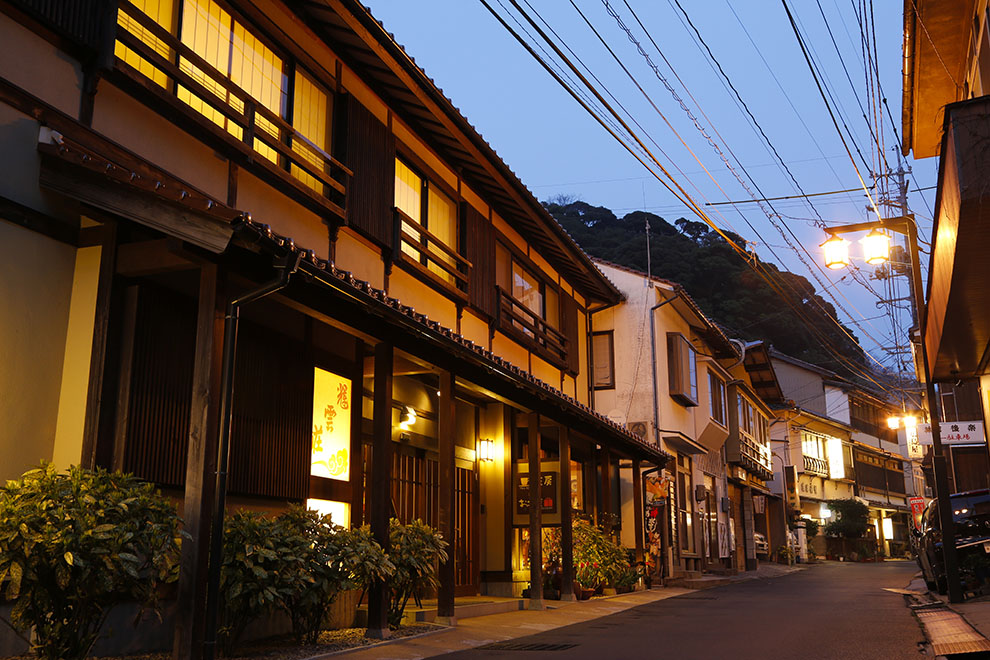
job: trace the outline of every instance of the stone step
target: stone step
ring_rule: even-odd
[[[455,604],[455,616],[458,620],[525,609],[529,599],[499,599],[499,600],[476,602],[470,602],[463,604]],[[408,611],[404,617],[404,622],[434,622],[437,615],[437,608],[425,608],[420,610]]]

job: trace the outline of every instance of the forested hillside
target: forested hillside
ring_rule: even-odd
[[[721,325],[729,336],[749,340],[765,339],[784,353],[844,374],[850,372],[768,284],[716,233],[703,223],[679,219],[673,225],[655,214],[637,211],[618,218],[608,209],[576,201],[565,204],[546,203],[548,209],[589,255],[646,272],[647,264],[645,221],[649,219],[651,264],[653,275],[680,283],[710,317]],[[864,354],[851,330],[843,331],[834,321],[835,311],[832,305],[819,296],[806,278],[777,268],[774,264],[762,262],[763,267],[781,282],[791,301],[801,310],[801,314],[825,334],[827,342],[856,364],[864,364]],[[742,246],[743,240],[733,235],[733,239]]]

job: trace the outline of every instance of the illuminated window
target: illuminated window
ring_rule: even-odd
[[[132,0],[133,5],[170,33],[173,33],[176,7],[171,0]],[[118,23],[122,29],[133,34],[165,59],[172,60],[173,56],[171,48],[165,43],[122,11],[118,11]],[[133,67],[162,87],[167,87],[168,77],[156,67],[135,52],[118,41],[115,45],[115,55],[129,65]]]
[[[332,524],[347,528],[349,526],[350,508],[350,504],[346,502],[317,499],[306,499],[306,507],[323,515],[330,515]]]
[[[318,368],[314,368],[313,424],[311,460],[311,476],[345,481],[349,480],[352,393],[350,380],[328,371]]]
[[[326,173],[326,161],[323,154],[330,151],[330,140],[329,119],[331,115],[331,95],[326,91],[308,75],[297,68],[295,75],[293,89],[293,127],[313,146],[302,140],[294,140],[292,147],[308,164],[321,171]],[[297,165],[292,164],[290,173],[311,188],[322,194],[326,194],[325,185],[316,178]]]
[[[457,210],[455,202],[427,179],[421,176],[401,160],[396,158],[394,204],[403,214],[401,229],[403,233],[401,248],[402,253],[424,266],[440,279],[452,285],[456,284],[455,278],[450,271],[458,268],[455,259],[448,251],[457,252],[458,241],[457,228]],[[431,250],[431,243],[439,243],[443,246]]]
[[[540,344],[552,348],[560,336],[560,294],[558,290],[538,275],[536,270],[524,264],[503,244],[496,242],[496,283],[505,294],[511,298],[510,305],[514,313],[526,322],[514,318],[511,325],[530,338],[535,334],[528,326],[536,326],[541,330]],[[541,321],[552,330],[542,333],[546,329]]]

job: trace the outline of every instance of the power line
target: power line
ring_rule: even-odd
[[[803,199],[811,197],[825,196],[853,192],[859,192],[862,188],[854,188],[852,189],[847,189],[823,192],[787,196],[769,197],[747,200],[741,200],[706,203],[706,206],[727,205],[765,201],[772,201],[796,199]]]

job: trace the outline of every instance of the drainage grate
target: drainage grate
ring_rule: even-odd
[[[506,642],[496,642],[477,647],[477,650],[500,651],[558,651],[573,648],[578,644],[570,643],[550,643],[516,642],[508,641]]]

